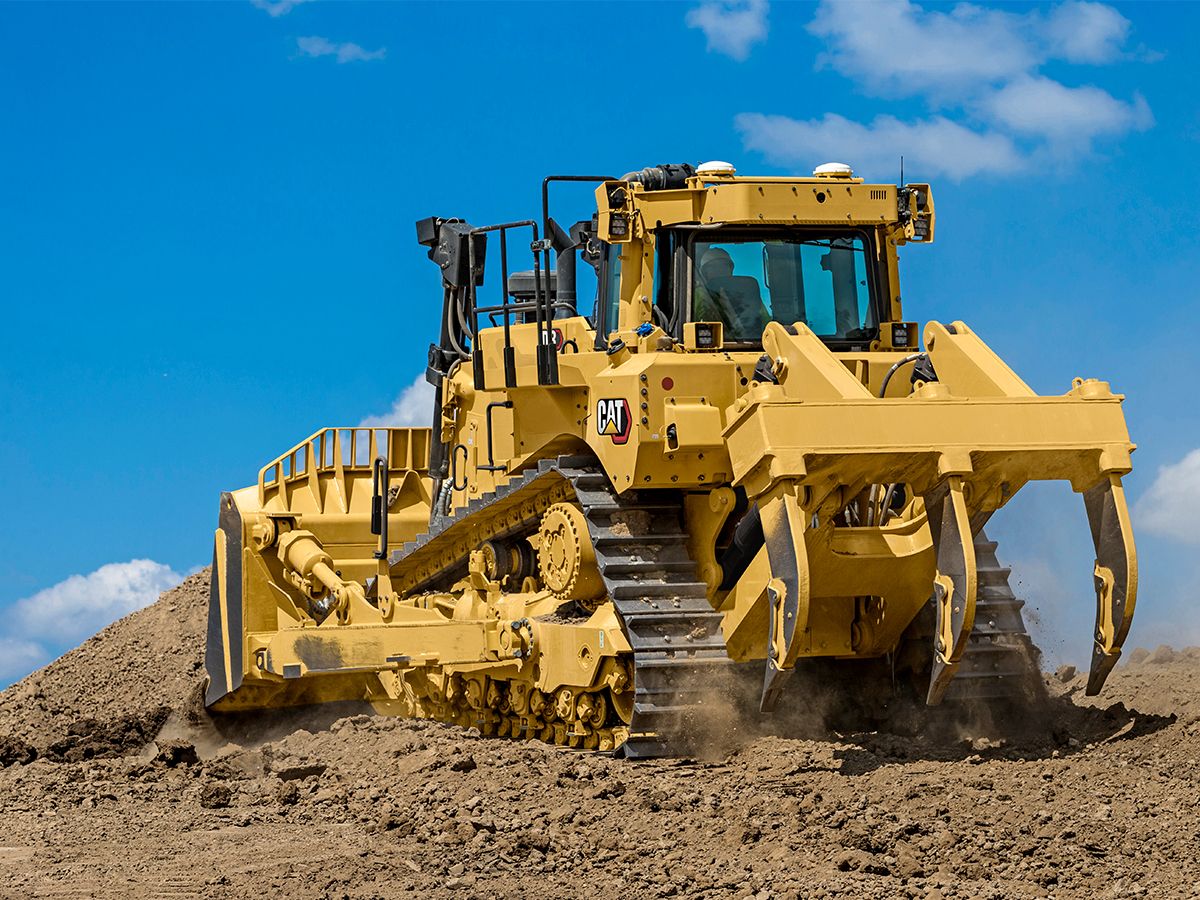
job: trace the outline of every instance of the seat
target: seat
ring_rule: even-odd
[[[714,298],[731,333],[726,336],[735,340],[758,340],[771,317],[762,300],[759,282],[751,276],[726,275],[710,278],[707,285]]]

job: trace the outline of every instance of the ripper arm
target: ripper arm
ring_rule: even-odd
[[[1104,382],[1078,380],[1064,396],[1044,397],[1034,394],[964,323],[928,325],[925,342],[939,381],[920,385],[906,398],[878,398],[856,379],[807,326],[769,324],[762,339],[779,383],[757,383],[729,410],[726,432],[736,482],[759,505],[770,562],[769,655],[761,706],[772,707],[806,637],[813,579],[804,537],[809,529],[827,525],[848,499],[875,485],[903,484],[922,499],[937,566],[929,583],[937,611],[933,674],[926,701],[939,703],[955,672],[972,629],[978,584],[971,535],[1028,480],[1063,479],[1084,495],[1097,555],[1095,574],[1098,609],[1089,693],[1097,692],[1117,659],[1131,619],[1136,595],[1136,559],[1121,476],[1130,470],[1130,445],[1117,397]]]

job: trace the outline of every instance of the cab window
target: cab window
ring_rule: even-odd
[[[621,249],[619,245],[605,244],[600,273],[603,288],[600,300],[600,326],[597,330],[597,347],[602,347],[606,345],[610,334],[619,329],[621,259],[620,255]]]
[[[722,321],[726,343],[760,343],[764,327],[772,321],[787,325],[800,321],[829,342],[853,342],[873,339],[879,331],[870,242],[862,232],[841,232],[834,233],[697,235],[689,253],[692,321]]]

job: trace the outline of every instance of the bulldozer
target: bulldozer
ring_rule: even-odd
[[[319,430],[261,468],[255,485],[221,495],[208,624],[205,705],[216,713],[337,701],[367,701],[382,713],[438,720],[500,736],[640,757],[687,754],[733,672],[762,717],[805,705],[811,687],[792,673],[819,662],[821,677],[863,692],[882,688],[860,674],[868,663],[887,669],[886,691],[914,691],[923,703],[1012,701],[1036,660],[1020,608],[983,526],[1030,480],[1065,480],[1082,496],[1095,550],[1096,619],[1086,692],[1095,695],[1118,659],[1136,606],[1137,563],[1122,477],[1131,471],[1131,445],[1118,396],[1104,380],[1077,377],[1063,395],[1039,396],[964,322],[910,321],[901,305],[897,250],[935,239],[934,201],[928,183],[869,184],[840,162],[820,165],[811,176],[755,177],[718,162],[656,165],[617,176],[549,176],[542,182],[541,217],[478,227],[456,217],[417,221],[416,238],[440,273],[441,333],[429,349],[425,377],[432,387],[431,427],[330,427]],[[568,227],[552,218],[550,199],[572,184],[596,205]],[[596,288],[580,307],[580,273]]]

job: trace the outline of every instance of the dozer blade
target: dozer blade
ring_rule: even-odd
[[[768,651],[760,709],[763,713],[772,711],[796,662],[797,637],[808,630],[811,584],[805,534],[811,515],[801,505],[793,488],[785,488],[764,502],[760,501],[760,510],[766,547],[773,577],[767,587],[770,625]]]
[[[936,572],[934,590],[937,618],[933,665],[927,700],[928,705],[939,705],[955,674],[973,629],[978,581],[973,538],[961,478],[952,475],[926,498],[927,515],[936,555]]]
[[[1120,475],[1109,475],[1106,479],[1083,493],[1096,554],[1094,581],[1097,598],[1097,611],[1093,651],[1086,694],[1095,695],[1099,693],[1106,679],[1118,660],[1133,617],[1137,591],[1137,559],[1126,501]]]

